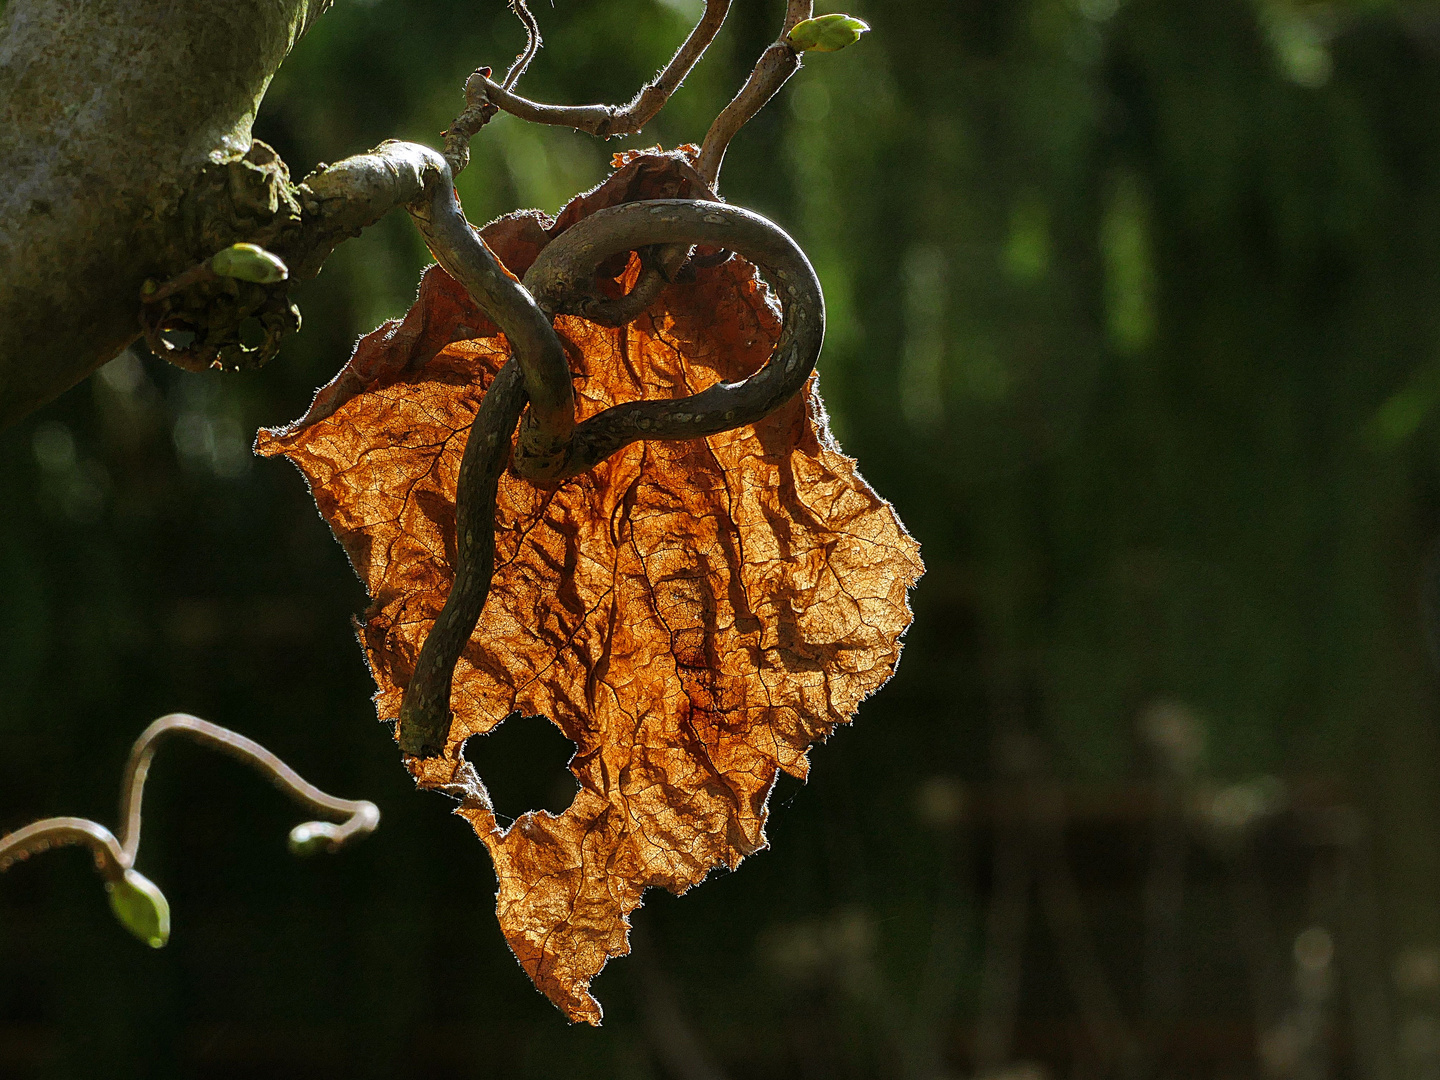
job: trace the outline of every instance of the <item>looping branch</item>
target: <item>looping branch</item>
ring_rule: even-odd
[[[797,393],[813,368],[823,339],[824,301],[810,262],[787,235],[760,216],[718,203],[673,199],[606,209],[577,224],[546,248],[520,285],[508,276],[463,217],[453,192],[453,177],[469,160],[468,139],[500,109],[532,122],[572,127],[602,137],[635,133],[658,112],[707,48],[727,16],[731,0],[708,0],[701,20],[664,70],[626,106],[551,106],[514,95],[511,88],[539,45],[538,28],[522,0],[511,3],[527,27],[528,47],[499,85],[483,67],[466,82],[466,110],[446,133],[444,162],[428,170],[426,195],[410,203],[410,211],[437,259],[508,336],[513,351],[481,403],[463,456],[458,484],[456,575],[450,594],[423,646],[402,701],[397,736],[404,753],[421,758],[442,754],[448,737],[453,670],[482,613],[494,571],[494,506],[517,422],[521,425],[512,465],[518,476],[549,483],[579,474],[637,439],[695,439],[756,421]],[[603,325],[624,326],[652,304],[698,242],[719,248],[718,262],[736,250],[754,259],[781,296],[785,321],[776,351],[759,372],[737,384],[720,384],[680,401],[631,403],[614,407],[576,426],[570,372],[550,319],[556,313],[576,313]],[[730,139],[799,67],[799,56],[785,40],[791,29],[814,11],[810,0],[789,0],[779,40],[764,52],[743,88],[711,126],[697,168],[712,190]],[[630,293],[618,299],[599,298],[592,289],[594,268],[607,256],[627,250],[642,251],[646,266]]]
[[[492,256],[467,225],[455,225],[458,207],[438,196],[432,200],[427,236],[434,248],[453,243],[453,249],[436,253],[501,327],[518,312],[501,308],[537,305],[543,313],[587,312],[595,268],[610,255],[655,245],[705,244],[739,252],[755,261],[780,296],[784,312],[781,337],[769,360],[757,373],[737,383],[722,383],[682,400],[625,403],[614,406],[576,426],[561,444],[533,407],[520,418],[533,371],[542,387],[557,373],[530,354],[537,345],[511,339],[512,354],[491,385],[472,424],[458,479],[456,575],[450,594],[423,647],[401,704],[398,737],[405,754],[429,758],[443,753],[451,723],[450,698],[454,667],[484,608],[494,570],[494,513],[499,477],[504,471],[517,421],[521,430],[511,466],[519,476],[548,483],[582,473],[623,447],[641,439],[690,439],[714,434],[757,421],[797,393],[813,369],[823,340],[824,308],[819,282],[803,252],[782,230],[757,214],[728,205],[692,200],[655,200],[610,207],[580,221],[548,245],[517,288],[524,296],[487,294],[486,274],[476,269]]]
[[[442,134],[444,142],[444,156],[454,177],[468,166],[470,156],[469,143],[484,125],[498,113],[498,108],[486,102],[472,102],[467,94],[467,106]],[[521,21],[526,31],[526,46],[511,65],[500,85],[508,90],[516,84],[538,52],[543,43],[538,23],[524,0],[510,0],[509,5]],[[487,78],[490,73],[490,68],[481,68]]]
[[[554,451],[569,442],[574,424],[574,398],[569,369],[562,346],[547,316],[517,280],[506,272],[462,214],[448,169],[437,160],[438,175],[430,182],[426,196],[409,206],[412,217],[440,264],[462,285],[505,333],[519,361],[539,445]]]
[[[728,12],[731,0],[708,0],[704,16],[664,70],[624,106],[601,105],[559,106],[531,101],[512,92],[513,80],[509,76],[499,85],[491,79],[488,67],[476,71],[466,83],[467,116],[477,117],[476,131],[498,109],[532,123],[571,127],[602,138],[636,134],[665,104],[716,35]],[[785,18],[778,38],[760,57],[743,87],[715,120],[705,138],[698,169],[711,186],[715,186],[726,149],[735,135],[773,96],[800,66],[800,56],[787,40],[790,30],[813,14],[812,0],[788,0]]]
[[[393,143],[320,169],[295,186],[275,152],[257,142],[240,161],[208,166],[217,191],[230,192],[258,184],[271,213],[257,235],[200,237],[202,251],[239,240],[258,243],[284,257],[297,280],[312,278],[335,245],[358,233],[394,207],[430,197],[434,178],[443,170],[450,183],[468,165],[471,138],[501,109],[536,123],[568,125],[604,138],[638,132],[666,103],[714,39],[729,12],[730,0],[708,0],[703,16],[663,70],[626,105],[551,106],[528,101],[513,90],[542,44],[538,24],[524,0],[509,0],[526,31],[526,45],[498,84],[487,67],[477,70],[466,83],[466,108],[444,133],[443,154],[415,144]],[[290,301],[284,285],[266,285],[217,276],[201,261],[140,295],[140,327],[153,352],[190,371],[216,366],[234,371],[262,366],[278,349],[282,338],[299,328],[299,311]],[[789,0],[780,39],[764,52],[742,89],[710,127],[696,168],[713,190],[728,142],[800,65],[798,55],[785,39],[791,28],[811,13],[809,0]],[[647,253],[645,274],[629,298],[592,304],[589,316],[606,325],[623,325],[650,304],[667,282],[678,280],[690,249],[685,245],[670,245],[657,253]],[[524,374],[540,430],[558,444],[567,439],[568,391],[555,364],[543,378],[534,367],[548,365],[541,351]],[[249,222],[252,208],[231,215]],[[436,253],[458,247],[441,244]]]
[[[664,200],[611,207],[583,220],[549,245],[521,284],[507,273],[460,212],[453,178],[469,161],[469,140],[498,109],[537,123],[566,125],[603,137],[635,133],[658,112],[712,42],[728,13],[731,0],[708,0],[700,21],[664,69],[625,106],[549,106],[526,100],[512,89],[540,47],[539,27],[523,0],[510,0],[527,31],[527,45],[499,84],[484,67],[466,81],[466,109],[445,134],[444,154],[416,144],[392,142],[318,171],[295,189],[302,218],[298,234],[274,246],[304,277],[313,272],[330,248],[397,205],[406,206],[438,261],[465,287],[511,342],[512,355],[484,398],[463,457],[457,499],[457,570],[455,584],[423,648],[402,703],[398,736],[405,753],[426,758],[443,752],[450,721],[449,699],[454,665],[481,615],[494,567],[494,500],[517,424],[521,427],[513,465],[517,476],[549,484],[579,474],[637,439],[695,439],[756,421],[798,392],[814,365],[823,335],[824,311],[819,284],[805,256],[789,237],[759,215],[711,201]],[[622,326],[639,316],[679,274],[696,243],[719,249],[719,260],[739,251],[756,262],[781,298],[785,319],[776,351],[759,372],[736,384],[720,384],[680,401],[620,404],[576,426],[571,372],[550,319],[557,313],[576,313],[603,325]],[[780,39],[765,51],[743,87],[710,128],[696,170],[713,191],[728,142],[800,65],[785,35],[814,10],[809,0],[789,0]],[[629,250],[641,252],[645,269],[630,294],[615,300],[594,295],[593,270],[607,256]]]
[[[568,298],[581,294],[598,264],[612,254],[656,243],[705,244],[738,252],[756,264],[780,296],[784,317],[780,339],[766,364],[744,381],[717,384],[698,394],[677,400],[636,402],[613,406],[577,426],[563,454],[547,458],[528,453],[526,416],[514,462],[515,473],[533,481],[555,482],[584,472],[623,447],[641,439],[687,439],[707,436],[757,421],[799,391],[815,365],[823,341],[824,307],[820,284],[803,252],[788,235],[759,214],[729,205],[687,200],[657,200],[622,204],[585,218],[544,249],[525,277],[525,285],[546,311],[575,311]]]

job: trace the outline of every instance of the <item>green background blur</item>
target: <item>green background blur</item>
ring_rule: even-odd
[[[372,689],[348,621],[366,599],[293,468],[248,454],[255,428],[296,418],[364,331],[406,310],[428,255],[403,213],[346,244],[298,295],[306,327],[261,374],[191,376],[132,353],[0,437],[0,831],[55,813],[114,821],[113,801],[128,744],[159,713],[187,710],[258,739],[327,791],[380,804],[381,830],[351,852],[301,863],[284,852],[296,811],[246,769],[183,744],[165,749],[150,783],[141,867],[171,898],[173,942],[152,953],[118,929],[83,852],[41,856],[0,876],[0,1076],[901,1077],[905,1076],[1440,1076],[1440,753],[1432,631],[1440,494],[1440,5],[1375,1],[1303,5],[1274,0],[853,0],[875,31],[850,51],[812,59],[730,148],[721,191],[794,234],[819,270],[831,315],[820,380],[837,438],[921,541],[927,565],[898,676],[771,799],[770,849],[680,899],[654,893],[636,917],[640,948],[596,980],[605,1027],[573,1028],[529,986],[496,929],[488,857],[443,797],[415,793],[368,699]],[[256,129],[299,174],[392,137],[437,143],[471,68],[508,65],[523,36],[501,0],[339,0],[276,77]],[[614,150],[698,140],[780,24],[780,0],[736,0],[728,26],[681,91],[641,136],[610,143],[500,117],[480,134],[459,191],[472,222],[532,205],[548,212],[602,179]],[[547,44],[520,90],[547,102],[624,101],[671,54],[699,10],[697,0],[566,0],[536,6]],[[503,813],[568,802],[564,738],[518,721],[471,750]],[[1005,937],[1005,885],[1030,851],[1038,890],[1018,936]],[[1336,952],[1317,1012],[1300,939],[1308,926],[1326,926]],[[1245,934],[1264,921],[1272,948],[1268,1004],[1255,996]],[[1346,820],[1344,841],[1315,840],[1313,822]],[[1306,1015],[1322,1026],[1287,1052]]]

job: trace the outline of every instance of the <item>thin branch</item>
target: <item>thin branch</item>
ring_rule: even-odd
[[[811,0],[789,0],[785,19],[778,40],[762,53],[745,84],[723,111],[718,115],[705,136],[697,169],[713,189],[717,186],[724,155],[732,138],[773,96],[800,66],[800,56],[788,43],[787,37],[795,25],[811,17],[814,8]]]
[[[679,86],[716,36],[728,13],[731,0],[707,0],[705,13],[669,63],[624,106],[603,105],[557,106],[530,101],[511,92],[512,81],[508,79],[498,84],[490,79],[488,68],[475,72],[466,83],[466,100],[470,109],[494,107],[530,122],[569,127],[606,138],[637,133],[656,115]]]
[[[126,868],[123,851],[118,841],[108,829],[90,820],[71,817],[57,817],[37,821],[0,839],[0,873],[16,862],[57,847],[83,845],[91,849],[98,870],[108,883],[118,880]]]
[[[510,0],[510,6],[525,27],[527,38],[526,46],[507,72],[501,85],[509,91],[516,84],[538,52],[543,43],[540,32],[538,22],[528,8],[524,0]]]
[[[41,820],[0,839],[0,871],[32,855],[60,846],[83,845],[91,848],[98,870],[109,884],[117,883],[134,865],[140,839],[144,782],[160,740],[178,734],[226,753],[254,767],[309,811],[340,821],[338,825],[325,821],[304,822],[291,831],[291,847],[305,852],[321,845],[332,851],[375,830],[379,821],[379,809],[370,801],[341,799],[327,794],[305,781],[278,757],[254,741],[229,730],[185,714],[170,714],[155,721],[144,731],[133,746],[121,787],[121,838],[89,819],[62,817]]]
[[[341,820],[339,825],[318,821],[303,823],[291,835],[309,841],[323,839],[329,851],[336,851],[352,840],[370,834],[379,823],[379,811],[372,802],[342,799],[327,794],[306,781],[275,754],[247,737],[190,715],[176,713],[155,720],[136,740],[127,763],[121,790],[121,844],[126,866],[133,866],[139,849],[144,788],[158,745],[167,738],[178,735],[221,752],[255,768],[291,798],[311,812]]]

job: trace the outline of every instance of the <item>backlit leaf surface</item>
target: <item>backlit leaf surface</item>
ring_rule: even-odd
[[[650,886],[679,893],[765,845],[766,802],[779,770],[805,777],[808,746],[851,718],[860,702],[891,676],[910,615],[906,594],[922,571],[916,543],[833,442],[813,376],[805,391],[758,424],[696,441],[634,444],[580,477],[546,490],[506,473],[498,491],[495,581],[483,616],[456,670],[451,738],[443,758],[406,761],[421,786],[449,791],[495,860],[499,924],[531,979],[572,1019],[598,1023],[601,1009],[587,988],[608,958],[627,953],[628,918]],[[468,429],[483,393],[508,355],[507,341],[453,280],[436,266],[425,272],[413,310],[362,339],[346,367],[295,425],[260,434],[259,452],[286,455],[304,471],[321,511],[345,547],[373,602],[357,624],[377,684],[379,716],[393,721],[423,642],[453,583],[456,481]],[[650,311],[622,330],[568,317],[556,320],[573,368],[580,420],[622,400],[681,396],[753,373],[779,337],[780,313],[751,265],[737,258],[666,290]],[[486,734],[515,712],[551,719],[577,747],[570,764],[580,790],[564,813],[534,812],[504,825],[463,754],[465,739]],[[699,190],[684,153],[618,156],[616,174],[550,221],[534,213],[510,215],[481,232],[496,254],[519,276],[553,234],[602,206],[637,198],[685,197]],[[626,285],[638,270],[612,267]]]

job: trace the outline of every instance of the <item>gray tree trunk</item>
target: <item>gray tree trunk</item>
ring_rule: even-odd
[[[254,198],[258,191],[238,192],[230,169],[251,147],[251,128],[261,96],[284,57],[330,0],[11,0],[0,4],[0,427],[53,398],[117,354],[139,335],[140,288],[147,278],[165,279],[212,252],[203,250],[217,201],[232,204]]]

